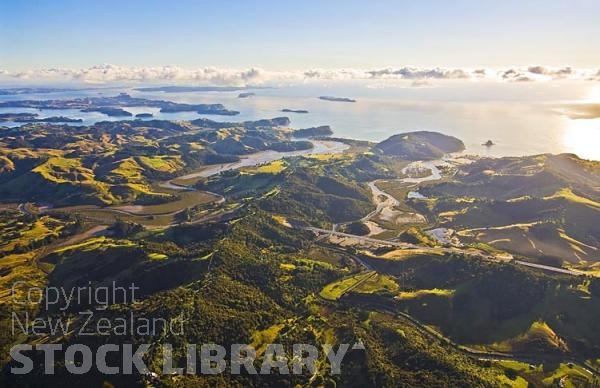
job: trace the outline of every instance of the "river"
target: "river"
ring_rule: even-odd
[[[218,164],[205,166],[199,171],[194,172],[175,178],[178,180],[192,179],[201,177],[206,178],[220,173],[226,171],[269,163],[273,161],[288,157],[313,155],[320,154],[332,154],[341,153],[350,147],[346,144],[336,141],[322,140],[310,140],[313,144],[313,148],[304,150],[285,152],[280,152],[272,150],[263,151],[243,156],[239,161],[230,163]],[[170,181],[160,183],[160,187],[176,190],[185,190],[190,188],[176,184]]]

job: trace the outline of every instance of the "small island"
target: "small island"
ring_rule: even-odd
[[[297,110],[284,108],[284,109],[281,110],[281,112],[290,113],[306,114],[310,112],[307,110]]]
[[[491,140],[487,140],[486,142],[482,144],[483,146],[490,147],[496,144]]]
[[[137,118],[152,118],[153,116],[153,114],[151,113],[139,113],[134,116]]]
[[[30,122],[34,123],[38,122],[53,123],[80,123],[84,121],[81,119],[76,119],[63,116],[50,116],[52,117],[41,118],[25,119],[15,120],[15,122],[26,123],[30,123]]]
[[[332,128],[328,125],[313,127],[295,130],[292,135],[297,138],[301,138],[322,137],[329,136],[333,134]]]
[[[82,109],[81,112],[99,112],[111,117],[129,117],[133,116],[133,114],[121,108],[109,107],[93,107],[95,108],[90,108]]]
[[[238,98],[246,98],[250,97],[255,96],[255,93],[249,92],[246,92],[238,94]]]
[[[319,99],[327,101],[340,102],[348,102],[352,103],[356,102],[356,100],[348,98],[341,97],[325,96],[320,96]]]

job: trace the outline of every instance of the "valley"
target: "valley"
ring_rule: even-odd
[[[600,51],[598,47],[600,1],[365,1],[192,1],[55,1],[0,1],[0,388],[45,387],[134,388],[600,388]]]
[[[598,238],[600,164],[567,154],[495,159],[462,155],[461,140],[431,132],[407,132],[379,143],[324,137],[297,139],[295,134],[323,136],[327,127],[293,130],[287,117],[226,123],[206,119],[97,122],[89,127],[37,122],[4,128],[0,144],[0,181],[2,236],[0,243],[0,324],[6,330],[11,324],[10,312],[50,317],[58,314],[35,305],[24,307],[13,305],[11,296],[22,296],[29,287],[137,284],[142,296],[138,304],[112,303],[95,318],[112,320],[132,312],[149,317],[185,317],[184,335],[167,339],[180,349],[186,343],[253,343],[261,355],[262,343],[304,341],[317,344],[363,343],[366,350],[355,350],[342,375],[331,375],[323,359],[317,373],[294,376],[296,383],[344,384],[353,381],[373,386],[392,384],[385,376],[443,385],[551,384],[557,376],[575,384],[597,382],[600,354],[597,332],[600,312]],[[39,336],[1,337],[3,349],[20,342],[75,343],[82,339],[75,334],[56,336],[49,333]],[[117,108],[138,101],[122,95],[116,99],[31,102],[20,102],[34,106],[109,104]],[[113,384],[146,385],[148,377],[119,375],[108,379]],[[90,306],[77,306],[65,313],[77,328],[83,323],[77,313]],[[184,376],[188,384],[216,382],[212,376]],[[153,350],[144,358],[150,366],[158,363],[161,353]],[[122,338],[112,332],[110,341],[141,341],[136,335]],[[97,347],[107,339],[92,335],[87,343]],[[276,377],[260,376],[250,380],[257,386]],[[226,375],[227,381],[250,381],[248,376]],[[174,384],[174,376],[162,375],[161,384]],[[10,383],[28,384],[29,377],[21,376]],[[163,108],[190,109],[161,101]],[[90,381],[106,381],[107,376],[91,375]]]

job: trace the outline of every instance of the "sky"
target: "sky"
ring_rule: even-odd
[[[373,68],[393,66],[496,67],[541,65],[599,68],[600,0],[538,0],[376,1],[312,1],[243,1],[239,0],[207,1],[143,1],[131,0],[73,1],[0,0],[0,70],[11,72],[52,68],[85,68],[105,64],[130,67],[177,66],[185,68],[213,67],[245,69],[255,67],[277,71],[316,68]]]

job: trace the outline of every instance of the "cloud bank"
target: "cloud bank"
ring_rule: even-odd
[[[255,67],[241,70],[211,67],[188,69],[175,66],[147,67],[128,67],[106,64],[82,69],[64,68],[39,69],[15,72],[0,69],[0,83],[21,83],[52,82],[101,84],[122,83],[142,83],[167,84],[188,83],[218,85],[252,86],[297,83],[313,80],[407,80],[416,85],[424,85],[433,80],[488,80],[500,82],[519,82],[548,81],[568,79],[577,80],[600,81],[600,69],[577,69],[570,67],[557,68],[542,66],[517,67],[501,69],[479,68],[449,68],[435,67],[431,68],[404,66],[373,69],[313,69],[293,71],[271,71]]]

